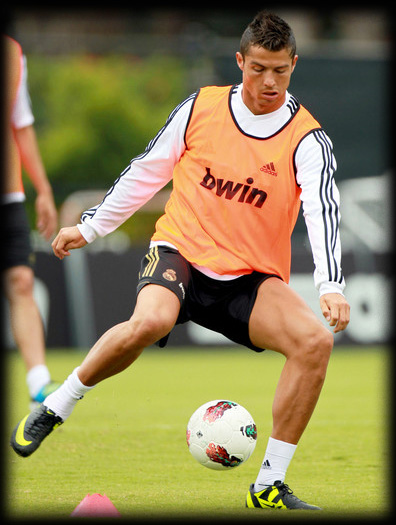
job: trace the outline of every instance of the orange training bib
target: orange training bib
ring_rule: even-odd
[[[219,274],[243,275],[256,271],[279,275],[285,282],[289,282],[291,255],[290,239],[300,208],[300,189],[295,180],[294,153],[301,139],[309,132],[321,127],[302,105],[285,126],[270,138],[262,139],[247,135],[238,126],[231,112],[230,106],[231,86],[223,87],[207,87],[200,90],[193,107],[186,133],[186,150],[173,172],[173,191],[165,209],[165,213],[157,222],[153,240],[171,242],[188,261],[206,267]]]

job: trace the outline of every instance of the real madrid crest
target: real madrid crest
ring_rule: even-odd
[[[165,279],[169,281],[175,281],[177,277],[176,274],[176,272],[172,269],[167,269],[162,275],[164,279]]]

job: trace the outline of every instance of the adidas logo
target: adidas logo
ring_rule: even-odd
[[[272,468],[268,459],[264,461],[261,467],[262,469],[266,469],[271,470]]]
[[[269,174],[273,176],[277,176],[277,173],[274,165],[273,162],[270,162],[270,163],[263,165],[259,170],[263,172]]]

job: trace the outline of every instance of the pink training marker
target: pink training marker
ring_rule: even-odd
[[[87,517],[91,516],[102,517],[120,517],[121,515],[114,505],[106,495],[97,494],[88,494],[84,498],[71,513],[71,517]]]

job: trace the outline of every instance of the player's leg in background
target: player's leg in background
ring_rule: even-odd
[[[4,270],[2,277],[4,290],[9,304],[11,328],[14,340],[24,363],[26,371],[26,379],[32,406],[36,403],[41,402],[45,396],[60,385],[50,380],[51,376],[46,364],[46,354],[44,328],[38,306],[33,295],[34,283],[34,273],[30,267],[23,265],[17,265]]]
[[[26,266],[19,265],[8,269],[4,271],[4,290],[10,306],[10,319],[13,336],[16,344],[19,349],[27,370],[31,369],[35,366],[45,363],[45,352],[44,331],[40,314],[33,295],[34,275],[32,269]]]
[[[319,397],[325,378],[328,363],[333,345],[333,335],[321,322],[298,294],[278,278],[269,278],[261,284],[249,323],[249,332],[252,343],[257,346],[282,353],[286,359],[277,387],[273,403],[273,421],[272,438],[292,444],[297,444],[309,421]]]

